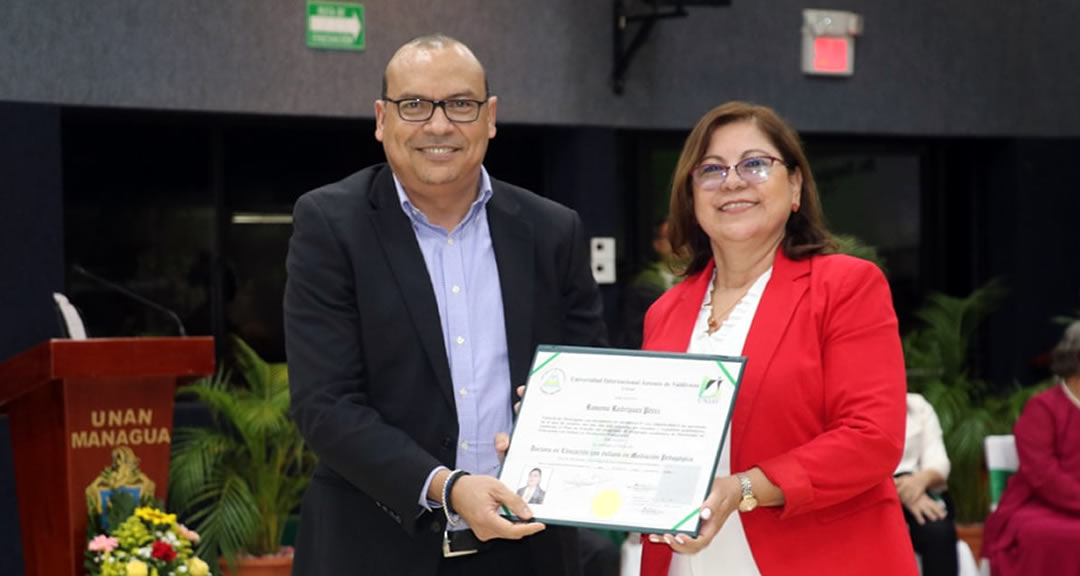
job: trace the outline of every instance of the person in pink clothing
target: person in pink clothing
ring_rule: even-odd
[[[1061,380],[1061,384],[1035,396],[1027,404],[1014,429],[1019,462],[1018,471],[1010,480],[996,510],[985,522],[983,553],[990,561],[992,575],[998,576],[1058,574],[1063,575],[1080,575],[1080,443],[1080,322],[1074,322],[1066,330],[1063,338],[1053,351],[1051,369]]]

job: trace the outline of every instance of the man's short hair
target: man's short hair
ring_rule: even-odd
[[[456,45],[462,46],[471,53],[480,65],[484,76],[484,81],[485,99],[489,98],[491,93],[487,77],[486,70],[469,48],[462,42],[448,35],[441,33],[434,33],[417,37],[402,45],[402,49],[406,46],[410,46],[429,49],[440,49]],[[387,90],[387,81],[385,69],[383,71],[380,98],[384,99],[388,97]]]

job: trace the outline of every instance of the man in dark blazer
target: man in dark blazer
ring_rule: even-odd
[[[503,504],[521,519],[533,517],[525,502],[493,476],[499,465],[493,435],[510,432],[515,388],[525,383],[537,344],[605,345],[599,293],[591,274],[582,224],[574,211],[491,177],[482,166],[488,140],[495,135],[496,98],[489,94],[483,67],[467,47],[450,38],[436,34],[403,45],[386,66],[382,97],[375,102],[376,138],[383,143],[388,165],[375,165],[302,196],[295,205],[284,308],[293,418],[320,461],[304,499],[293,573],[298,576],[387,575],[577,575],[581,572],[576,531],[529,522],[511,523],[497,512]]]

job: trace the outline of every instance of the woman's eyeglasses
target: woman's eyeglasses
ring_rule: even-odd
[[[692,171],[692,177],[694,182],[703,189],[711,190],[719,188],[726,180],[732,167],[743,181],[752,184],[762,183],[767,180],[772,169],[777,162],[786,166],[782,159],[771,156],[757,156],[744,159],[734,165],[725,165],[713,162],[701,164]]]

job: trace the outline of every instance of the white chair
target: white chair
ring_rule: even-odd
[[[1014,435],[992,435],[984,438],[984,449],[990,482],[989,491],[991,513],[995,510],[1009,479],[1018,469],[1019,462]],[[982,558],[979,566],[981,576],[990,576],[989,559]]]
[[[984,448],[990,483],[990,510],[994,512],[1010,477],[1018,470],[1018,455],[1015,443],[1015,436],[1011,435],[992,435],[984,438]]]

